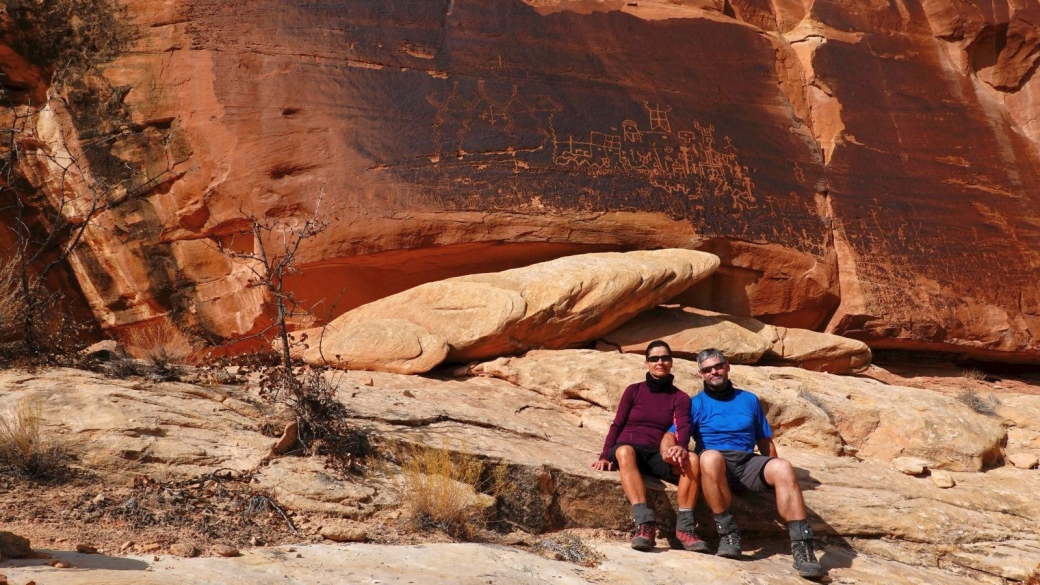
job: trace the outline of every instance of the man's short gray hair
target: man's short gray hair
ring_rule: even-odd
[[[714,348],[709,348],[698,353],[696,359],[698,366],[700,366],[703,362],[716,357],[722,363],[729,363],[723,352]]]

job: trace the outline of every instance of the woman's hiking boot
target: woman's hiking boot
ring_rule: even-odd
[[[792,543],[793,566],[802,578],[813,580],[819,579],[826,575],[826,571],[819,563],[814,553],[814,547],[812,538],[807,540],[793,540]]]
[[[631,542],[631,547],[636,550],[645,551],[652,550],[656,545],[656,526],[654,522],[646,522],[639,525],[633,535]]]
[[[721,535],[716,555],[718,556],[731,559],[737,559],[741,558],[741,536],[739,531],[733,531],[729,533]]]

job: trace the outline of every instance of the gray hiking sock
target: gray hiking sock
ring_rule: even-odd
[[[813,539],[813,531],[807,520],[795,520],[787,523],[790,537],[792,541],[803,540],[809,540]]]
[[[635,524],[638,526],[645,523],[652,522],[655,520],[653,511],[648,507],[646,503],[640,503],[632,506],[632,516]]]
[[[678,531],[695,532],[696,527],[696,523],[693,510],[681,510],[678,511],[677,517],[676,530]]]
[[[723,535],[738,531],[738,528],[732,515],[728,510],[722,513],[713,515],[717,531],[719,535]]]

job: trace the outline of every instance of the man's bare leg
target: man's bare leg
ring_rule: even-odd
[[[720,514],[728,511],[731,505],[732,497],[727,478],[725,460],[720,452],[712,450],[702,452],[700,456],[701,486],[706,501],[714,514]]]
[[[720,451],[708,450],[700,454],[701,484],[705,499],[714,514],[714,520],[720,539],[717,555],[727,558],[741,558],[741,541],[739,531],[729,509],[732,502],[732,494],[728,483],[726,462]]]
[[[777,458],[769,461],[764,468],[763,476],[768,484],[774,488],[776,497],[777,510],[782,518],[787,522],[807,519],[807,514],[803,496],[792,465],[786,460]]]
[[[766,482],[774,488],[778,512],[787,523],[792,544],[792,552],[794,559],[794,566],[802,577],[815,580],[823,577],[827,574],[815,557],[813,533],[807,519],[807,514],[803,495],[797,480],[793,467],[787,460],[776,458],[768,462],[763,472]]]

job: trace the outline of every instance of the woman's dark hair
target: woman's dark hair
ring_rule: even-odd
[[[671,355],[672,353],[670,346],[666,342],[662,340],[656,340],[649,343],[645,351],[645,357],[649,358],[651,350],[658,347],[663,347],[668,350],[668,354]]]

